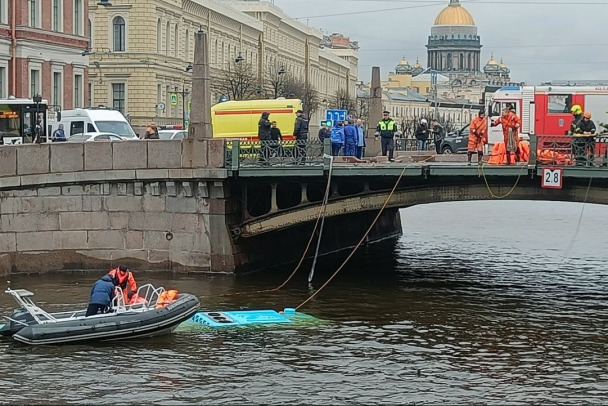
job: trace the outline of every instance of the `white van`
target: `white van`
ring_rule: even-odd
[[[67,138],[77,134],[96,132],[111,133],[116,134],[128,140],[135,140],[140,138],[135,133],[129,123],[120,111],[104,107],[98,107],[94,108],[89,108],[60,111],[62,112],[57,114],[57,120],[53,120],[52,127],[53,131],[58,128],[58,124],[63,124],[65,133]]]

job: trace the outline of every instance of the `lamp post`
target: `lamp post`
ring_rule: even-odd
[[[186,99],[188,95],[189,97],[189,93],[188,89],[185,89],[185,85],[183,83],[182,87],[182,91],[180,92],[176,86],[175,89],[175,93],[180,94],[181,94],[182,98],[182,125],[184,130],[187,130],[186,121],[187,123],[186,116]]]
[[[32,100],[36,105],[35,121],[34,130],[35,135],[34,142],[37,143],[42,143],[42,136],[44,133],[44,118],[40,124],[38,123],[39,111],[39,106],[42,101],[42,96],[38,94],[34,95]]]

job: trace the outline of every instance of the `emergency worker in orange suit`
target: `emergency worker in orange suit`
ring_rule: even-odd
[[[487,144],[487,124],[484,110],[480,110],[477,117],[475,117],[471,120],[469,128],[469,136],[467,153],[469,166],[471,163],[472,156],[475,152],[478,157],[478,165],[481,165],[482,161],[484,144]]]
[[[521,125],[519,117],[508,107],[503,109],[501,117],[494,121],[491,126],[493,127],[502,124],[503,136],[506,153],[506,161],[507,165],[511,165],[511,154],[515,154],[517,162],[519,159],[519,139],[518,132]]]
[[[127,286],[129,291],[135,293],[137,292],[137,284],[133,276],[133,274],[130,270],[126,265],[122,264],[117,268],[111,269],[108,274],[111,278],[115,280],[115,285],[121,287],[123,294],[125,304],[128,303],[128,295]]]

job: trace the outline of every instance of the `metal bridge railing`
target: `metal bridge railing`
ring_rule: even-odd
[[[231,140],[226,142],[225,156],[226,167],[233,170],[246,167],[280,167],[303,166],[324,166],[324,153],[329,154],[329,148],[318,140],[288,141],[249,141]]]
[[[595,167],[608,167],[608,133],[594,136],[570,136],[566,135],[558,136],[536,136],[536,163],[542,165],[576,166]]]
[[[418,140],[415,138],[397,138],[395,141],[395,151],[418,151]],[[429,139],[426,143],[426,151],[431,151],[435,152],[435,145],[433,139]]]

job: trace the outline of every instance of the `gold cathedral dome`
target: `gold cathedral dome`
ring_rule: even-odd
[[[470,13],[464,8],[460,4],[459,0],[450,0],[450,4],[440,12],[435,21],[434,25],[443,25],[452,26],[459,25],[474,26],[475,24],[473,19]]]

